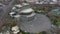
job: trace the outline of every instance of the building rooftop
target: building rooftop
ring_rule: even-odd
[[[26,32],[34,33],[38,32],[45,31],[49,30],[51,27],[51,22],[49,18],[44,15],[40,14],[37,14],[34,18],[33,20],[22,23],[21,21],[17,22],[17,23],[21,30],[25,31]]]
[[[31,8],[27,8],[29,9],[25,9],[20,12],[21,13],[29,13],[33,11],[35,11]]]
[[[12,26],[12,30],[14,34],[17,34],[19,31],[19,27],[18,26],[14,26],[13,28]]]
[[[20,15],[21,17],[19,18],[17,18],[17,22],[16,22],[20,29],[27,32],[34,33],[38,32],[45,31],[51,28],[51,22],[49,18],[45,15],[39,14],[34,13],[34,11],[31,6],[28,5],[24,6],[20,8],[19,7],[20,11],[19,10],[17,14],[19,14],[19,15],[15,15],[15,17]],[[31,14],[27,15],[21,15],[18,13],[26,13],[24,14],[32,12]]]

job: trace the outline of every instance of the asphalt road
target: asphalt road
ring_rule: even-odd
[[[7,7],[8,6],[3,5],[5,6],[0,7],[0,20],[4,14],[5,14]]]
[[[10,15],[7,14],[9,13],[11,9],[14,5],[13,2],[14,4],[15,0],[13,0],[9,3],[10,4],[2,7],[2,9],[4,10],[0,11],[0,26],[1,26],[6,23],[8,18],[6,18]]]

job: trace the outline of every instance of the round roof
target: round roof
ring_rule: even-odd
[[[31,8],[27,8],[29,9],[25,9],[20,12],[21,13],[29,13],[33,11],[35,11]]]

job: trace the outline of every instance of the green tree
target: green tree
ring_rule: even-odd
[[[38,34],[48,34],[44,31],[43,31]]]

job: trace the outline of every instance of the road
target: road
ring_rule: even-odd
[[[6,23],[8,18],[6,18],[10,15],[7,14],[9,13],[11,9],[14,5],[13,2],[14,4],[15,0],[12,0],[9,4],[9,5],[2,7],[3,11],[1,11],[0,16],[0,26],[1,26],[5,23]]]

